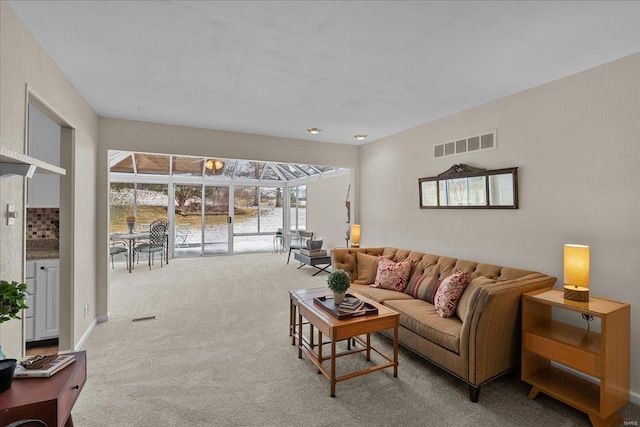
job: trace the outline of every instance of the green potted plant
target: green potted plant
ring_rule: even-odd
[[[334,302],[339,305],[344,299],[346,292],[350,286],[350,277],[348,273],[342,269],[338,269],[329,274],[327,281],[329,290],[333,291],[334,297]]]
[[[20,319],[19,314],[21,310],[28,308],[25,303],[27,295],[27,285],[23,283],[19,283],[14,281],[8,282],[4,280],[0,280],[0,324],[13,319]],[[7,359],[0,347],[0,393],[10,388],[17,360],[15,359]]]

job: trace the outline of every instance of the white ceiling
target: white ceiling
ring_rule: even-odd
[[[369,134],[365,143],[498,98],[503,97],[640,51],[640,2],[597,1],[491,2],[223,1],[7,1],[11,7],[100,117],[102,116],[357,145],[354,134]],[[305,131],[311,126],[323,129],[314,137]]]

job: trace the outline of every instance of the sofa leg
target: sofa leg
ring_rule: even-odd
[[[469,385],[469,393],[470,399],[473,403],[477,403],[479,398],[480,390],[480,386],[476,387],[471,385]]]

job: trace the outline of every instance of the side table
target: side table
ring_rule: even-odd
[[[619,409],[628,402],[630,381],[630,305],[601,298],[590,297],[588,302],[579,302],[565,299],[561,289],[546,289],[523,294],[522,329],[522,380],[532,385],[529,398],[533,399],[541,392],[586,413],[594,426],[615,426],[623,422]],[[557,321],[552,318],[553,307],[598,318],[602,327],[599,333]],[[598,380],[599,384],[555,367],[552,362],[566,366]]]
[[[312,257],[296,252],[294,255],[295,259],[299,261],[301,264],[298,269],[305,265],[309,265],[319,270],[312,275],[315,276],[323,271],[326,272],[327,268],[331,266],[331,256],[320,256]],[[323,265],[325,267],[318,267]]]
[[[0,426],[4,426],[10,423],[26,419],[39,419],[48,426],[58,426],[73,427],[71,411],[86,381],[86,351],[75,352],[76,361],[49,378],[21,378],[13,380],[11,388],[0,394]]]

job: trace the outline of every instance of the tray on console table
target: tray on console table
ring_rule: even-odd
[[[314,302],[330,313],[339,320],[363,316],[365,315],[378,314],[378,309],[368,302],[364,301],[364,306],[362,310],[351,312],[340,310],[334,301],[333,297],[329,296],[323,296],[319,297],[314,297]],[[350,294],[346,294],[346,297],[355,297]]]

